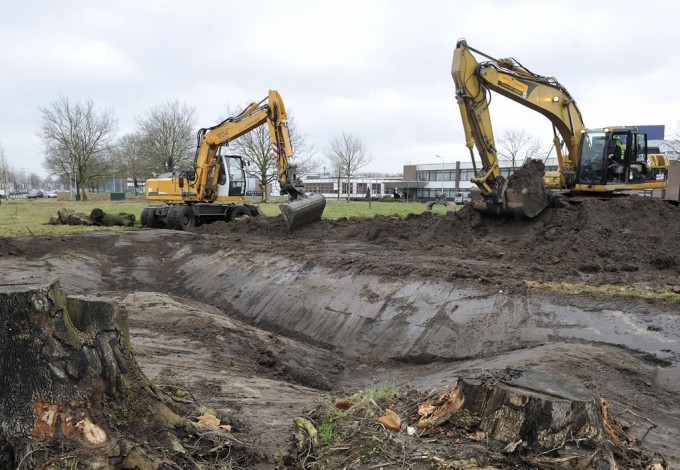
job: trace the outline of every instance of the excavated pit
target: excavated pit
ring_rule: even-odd
[[[632,287],[679,289],[680,211],[674,207],[637,198],[601,208],[603,202],[595,200],[553,207],[533,221],[485,219],[466,209],[456,215],[323,221],[289,233],[281,217],[202,227],[194,233],[158,230],[93,233],[73,236],[4,240],[0,267],[5,285],[58,277],[66,294],[95,295],[124,303],[140,314],[130,318],[132,346],[143,371],[157,384],[187,387],[198,402],[230,412],[237,435],[271,455],[281,445],[295,418],[310,404],[337,391],[349,392],[378,383],[407,384],[422,390],[452,386],[463,371],[510,367],[524,367],[570,374],[588,383],[622,410],[629,409],[658,425],[647,434],[644,444],[677,462],[680,457],[679,336],[678,302],[605,295],[574,295],[527,288],[524,280]],[[651,221],[662,220],[666,230],[650,229]],[[627,246],[609,244],[625,237]]]

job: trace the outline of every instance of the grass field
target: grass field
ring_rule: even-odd
[[[124,227],[96,227],[53,225],[47,223],[50,218],[56,216],[59,209],[64,208],[88,214],[96,207],[107,213],[117,214],[122,212],[135,214],[137,218],[136,227],[140,226],[139,218],[142,208],[146,205],[143,196],[127,196],[125,201],[111,201],[109,193],[88,194],[88,201],[74,201],[69,193],[61,193],[57,199],[18,199],[2,200],[0,204],[0,237],[14,237],[38,235],[75,233],[102,230],[120,230]],[[328,198],[323,217],[334,219],[344,217],[371,217],[375,215],[398,216],[404,217],[410,213],[421,213],[425,211],[425,203],[401,202],[382,202],[372,201],[369,208],[368,201],[339,201]],[[278,206],[285,199],[277,198],[266,204],[260,204],[258,198],[252,198],[249,202],[259,205],[265,216],[278,216],[280,212]],[[446,208],[441,205],[436,205],[432,208],[434,213],[444,215]]]

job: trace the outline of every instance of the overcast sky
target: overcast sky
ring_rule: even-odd
[[[577,100],[587,126],[665,124],[667,134],[676,129],[680,116],[680,1],[493,0],[391,1],[283,1],[63,0],[59,1],[1,0],[0,9],[0,142],[11,166],[44,175],[42,144],[36,134],[44,108],[63,95],[73,100],[93,99],[97,106],[114,108],[121,134],[135,130],[136,120],[154,106],[176,99],[196,108],[197,126],[207,127],[226,115],[227,108],[262,99],[270,88],[278,90],[308,142],[323,150],[330,139],[346,132],[360,138],[374,159],[366,171],[400,172],[405,164],[438,163],[437,153],[448,162],[468,160],[450,70],[453,49],[458,38],[466,38],[469,45],[494,57],[513,57],[535,73],[556,77]],[[496,95],[492,103],[492,117],[497,138],[509,129],[522,129],[548,143],[553,136],[548,120]]]

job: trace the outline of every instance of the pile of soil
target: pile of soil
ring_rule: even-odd
[[[22,252],[13,239],[4,237],[0,237],[0,256],[11,256],[20,255]]]
[[[531,191],[542,192],[544,189],[543,177],[545,172],[545,166],[543,162],[539,160],[530,159],[508,178],[507,187],[520,190],[523,188],[527,188]]]
[[[662,200],[635,196],[627,196],[610,199],[553,197],[549,207],[533,219],[482,216],[467,205],[461,211],[443,216],[426,213],[404,217],[376,216],[372,218],[324,219],[288,233],[282,217],[245,219],[236,223],[217,223],[196,228],[196,233],[236,237],[238,242],[268,245],[274,249],[282,243],[290,245],[298,256],[295,246],[305,245],[315,260],[329,258],[332,251],[316,251],[312,247],[351,242],[356,245],[357,252],[395,251],[391,264],[410,264],[412,256],[420,258],[429,254],[438,258],[436,276],[446,272],[447,277],[481,280],[511,287],[526,279],[539,279],[558,282],[567,281],[594,284],[631,284],[664,287],[680,285],[680,208]],[[375,263],[374,256],[354,258],[364,272],[382,272],[385,263]],[[432,276],[431,267],[416,263],[407,273]]]

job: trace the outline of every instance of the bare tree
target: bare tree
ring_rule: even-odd
[[[8,181],[7,177],[9,169],[7,160],[4,148],[0,144],[0,179],[2,182],[2,187],[4,191],[3,195],[6,199],[9,195]]]
[[[266,202],[268,197],[268,189],[271,184],[278,182],[278,166],[270,136],[268,126],[262,125],[236,139],[231,144],[234,148],[236,153],[244,157],[249,163],[246,172],[248,176],[257,179],[261,190],[262,202]],[[288,112],[287,127],[289,138],[294,154],[291,164],[297,165],[297,175],[301,176],[308,173],[316,166],[314,160],[316,152],[315,146],[308,146],[305,138],[298,130],[294,117]],[[235,115],[240,114],[230,109],[230,114]]]
[[[30,188],[34,189],[38,189],[42,187],[43,185],[43,179],[41,176],[34,172],[30,172],[27,176],[27,181]]]
[[[80,191],[83,200],[87,199],[85,188],[92,182],[106,173],[106,156],[110,149],[110,145],[117,129],[117,123],[113,110],[109,109],[98,110],[91,99],[81,102],[72,102],[66,97],[62,97],[47,107],[41,108],[42,120],[38,133],[44,144],[46,157],[43,164],[46,169],[56,174],[73,176],[76,181],[76,192]]]
[[[138,120],[139,131],[144,145],[144,154],[150,164],[151,171],[161,173],[191,165],[195,152],[195,108],[178,101],[169,101],[164,104],[151,109],[146,116]]]
[[[547,152],[542,147],[538,139],[531,137],[525,129],[518,130],[510,129],[504,133],[503,139],[497,139],[497,148],[499,159],[509,161],[514,171],[528,159],[541,159],[547,156]]]
[[[297,168],[297,174],[301,177],[309,174],[315,171],[319,165],[318,156],[319,150],[313,143],[309,143],[305,135],[301,132],[294,116],[288,111],[288,129],[291,146],[294,152],[294,163]]]
[[[150,173],[150,164],[144,153],[144,145],[143,136],[138,133],[131,133],[123,136],[117,141],[113,151],[113,157],[118,173],[133,179],[134,191],[136,195],[138,192],[139,184],[139,180],[147,177]]]
[[[663,142],[663,146],[660,150],[667,155],[670,160],[680,160],[680,120],[676,125],[676,127],[672,133]]]
[[[333,138],[330,142],[329,146],[325,152],[325,156],[334,172],[337,172],[338,180],[342,177],[346,178],[347,188],[347,200],[349,203],[350,197],[350,179],[357,171],[372,161],[373,156],[367,153],[361,140],[351,134],[342,133],[340,137]]]
[[[271,183],[277,181],[278,177],[277,166],[272,144],[270,139],[268,130],[266,126],[260,126],[240,137],[231,143],[238,154],[245,158],[248,163],[246,170],[247,176],[257,179],[261,192],[261,198],[262,202],[266,202],[268,198],[268,188]]]

